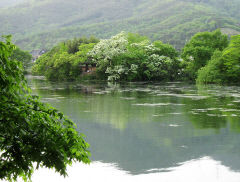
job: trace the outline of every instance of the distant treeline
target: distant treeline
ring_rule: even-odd
[[[74,39],[60,43],[38,59],[32,69],[32,73],[36,75],[43,75],[52,80],[70,80],[83,79],[82,68],[90,66],[96,67],[96,71],[86,78],[99,79],[105,79],[111,81],[174,81],[178,80],[185,81],[196,81],[199,83],[214,83],[225,84],[240,83],[240,35],[232,36],[230,42],[227,35],[222,34],[220,30],[210,32],[201,32],[194,35],[184,47],[181,54],[169,44],[165,44],[160,41],[151,42],[148,37],[142,36],[138,34],[128,33],[122,32],[114,36],[109,39],[99,40],[95,37]]]

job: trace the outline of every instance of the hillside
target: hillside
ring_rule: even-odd
[[[63,0],[25,0],[24,2],[13,7],[5,8],[0,9],[0,25],[1,23],[0,31],[4,34],[13,34],[16,44],[25,49],[30,50],[40,48],[49,48],[60,41],[75,37],[95,35],[100,38],[107,38],[122,31],[137,32],[148,36],[153,40],[159,39],[166,43],[172,44],[178,49],[182,48],[186,41],[195,33],[201,31],[211,31],[220,28],[226,33],[231,34],[238,34],[240,31],[240,0],[130,0],[71,0],[67,1]]]

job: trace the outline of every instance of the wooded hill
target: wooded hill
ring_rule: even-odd
[[[107,38],[122,31],[135,32],[148,36],[152,40],[161,40],[165,43],[170,43],[180,50],[195,32],[208,31],[212,31],[220,27],[224,33],[233,34],[240,34],[240,0],[130,0],[68,0],[27,0],[14,6],[0,8],[0,32],[3,34],[13,34],[13,39],[21,48],[29,50],[43,48],[50,48],[58,42],[75,37],[89,36],[94,35],[99,38]]]

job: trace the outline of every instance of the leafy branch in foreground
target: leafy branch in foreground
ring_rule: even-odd
[[[41,167],[53,168],[63,176],[67,176],[66,169],[67,165],[71,165],[72,162],[77,161],[86,163],[90,162],[89,158],[90,154],[88,150],[89,144],[85,142],[83,138],[77,133],[75,124],[60,112],[54,108],[41,102],[37,96],[31,96],[31,91],[27,84],[23,74],[23,69],[22,64],[18,61],[9,59],[10,56],[15,47],[11,42],[11,36],[5,36],[5,42],[0,41],[0,124],[0,179],[11,180],[16,181],[18,177],[22,177],[26,181],[31,178],[34,168],[34,163]]]

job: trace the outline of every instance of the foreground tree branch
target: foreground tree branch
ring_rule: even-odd
[[[34,168],[34,163],[37,163],[37,168],[41,166],[49,168],[53,168],[62,175],[67,176],[66,167],[75,161],[90,163],[89,157],[90,153],[88,150],[89,144],[85,142],[83,138],[77,133],[75,124],[60,112],[54,108],[41,102],[37,96],[31,96],[31,91],[27,84],[23,74],[23,69],[21,63],[16,60],[10,60],[9,58],[15,47],[11,42],[11,37],[6,35],[4,43],[0,41],[0,179],[11,180],[15,181],[17,177],[21,177],[26,181],[31,178]]]

